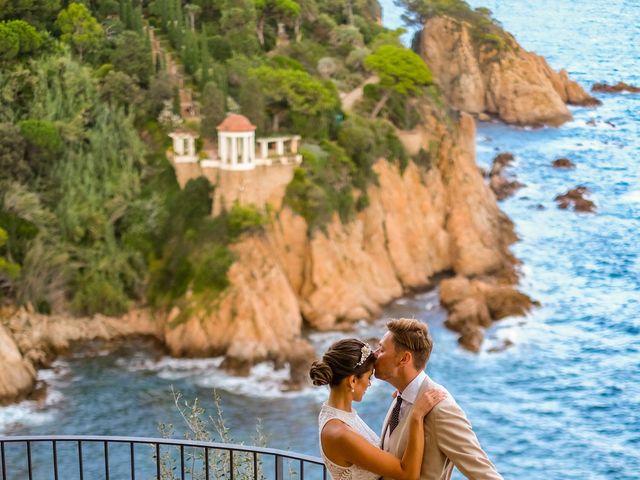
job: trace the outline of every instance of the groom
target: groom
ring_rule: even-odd
[[[393,385],[397,390],[397,394],[384,421],[381,438],[382,448],[400,458],[407,444],[408,430],[406,420],[416,398],[426,390],[436,388],[444,390],[442,386],[435,383],[425,374],[424,370],[432,349],[432,341],[426,325],[415,319],[395,319],[387,323],[388,330],[381,340],[376,351],[375,376]],[[498,480],[502,478],[481,447],[463,411],[449,393],[444,400],[434,407],[425,420],[425,445],[420,480],[449,480],[455,465],[468,479]]]

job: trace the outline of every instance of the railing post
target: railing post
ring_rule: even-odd
[[[230,480],[233,480],[234,478],[234,469],[233,454],[233,450],[229,450],[229,460],[230,476]]]
[[[54,476],[54,480],[58,480],[58,472],[57,451],[57,444],[56,440],[52,440],[53,458]]]
[[[156,443],[156,476],[157,480],[161,480],[160,456],[160,447],[159,443]]]
[[[134,442],[130,442],[130,454],[131,474],[131,480],[135,480],[135,463],[134,446],[135,446]]]
[[[82,445],[82,441],[78,439],[78,449],[79,469],[79,476],[80,480],[84,480],[83,471],[83,464]]]
[[[284,480],[284,459],[280,455],[276,455],[276,480]]]
[[[180,447],[181,467],[181,480],[185,480],[185,474],[184,455],[184,445],[181,445]]]
[[[258,468],[257,453],[255,452],[253,452],[253,464],[254,480],[257,480],[258,478]]]
[[[31,447],[31,442],[27,440],[27,454],[28,472],[28,476],[29,480],[33,480],[32,477],[32,468]]]
[[[209,467],[209,450],[206,446],[205,448],[205,480],[210,480]]]
[[[5,450],[4,442],[0,442],[0,450],[1,462],[2,476],[2,480],[7,480],[6,471]]]
[[[109,473],[109,469],[108,448],[108,441],[104,441],[104,452],[105,472],[105,476],[106,480],[109,480],[110,476]]]

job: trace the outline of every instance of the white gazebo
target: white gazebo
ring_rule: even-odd
[[[249,170],[255,168],[256,164],[255,145],[255,133],[256,127],[245,116],[238,114],[229,114],[221,124],[217,126],[218,134],[218,154],[219,168],[230,170]]]
[[[198,135],[186,129],[176,129],[168,135],[173,139],[174,163],[196,163],[198,159],[196,154],[195,141]]]

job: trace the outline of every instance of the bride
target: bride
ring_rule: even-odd
[[[407,447],[401,460],[379,448],[380,439],[364,422],[352,407],[352,401],[360,402],[369,386],[375,363],[375,357],[369,345],[357,339],[345,339],[334,343],[323,356],[321,360],[313,363],[309,373],[314,385],[330,385],[330,393],[327,402],[323,404],[319,417],[320,450],[327,469],[334,480],[377,480],[380,476],[401,480],[415,480],[419,478],[424,446],[424,418],[435,405],[445,398],[446,394],[439,390],[430,390],[416,400],[410,415],[410,431]]]

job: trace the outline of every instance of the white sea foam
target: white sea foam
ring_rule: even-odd
[[[55,415],[55,411],[40,408],[36,402],[30,401],[25,401],[17,404],[4,407],[0,407],[0,434],[9,434],[15,429],[21,430],[21,427],[26,425],[31,426],[41,425],[53,422]]]
[[[318,390],[311,387],[308,387],[301,390],[291,391],[282,390],[290,376],[290,370],[288,366],[277,370],[270,361],[252,366],[248,376],[244,377],[231,375],[223,370],[218,370],[207,376],[196,381],[197,384],[204,387],[220,389],[242,395],[265,398],[274,398],[316,395]]]
[[[286,386],[290,376],[289,366],[278,369],[270,362],[259,363],[251,368],[248,376],[239,376],[231,374],[221,367],[225,357],[219,357],[200,359],[179,359],[168,357],[164,357],[158,360],[148,359],[118,359],[117,364],[131,372],[147,371],[156,373],[159,377],[167,380],[186,379],[202,387],[219,389],[242,395],[267,398],[274,398],[307,395],[313,392],[312,388],[294,391],[287,391]]]
[[[42,425],[53,422],[56,416],[56,407],[65,399],[59,387],[68,380],[70,371],[66,363],[58,361],[53,364],[51,368],[47,369],[43,369],[38,372],[38,380],[47,383],[46,397],[40,401],[27,400],[11,405],[0,407],[0,434],[8,434],[15,430],[22,430],[24,426],[35,426]]]
[[[640,190],[636,190],[638,191],[632,191],[627,193],[621,197],[621,200],[626,203],[640,203]]]

